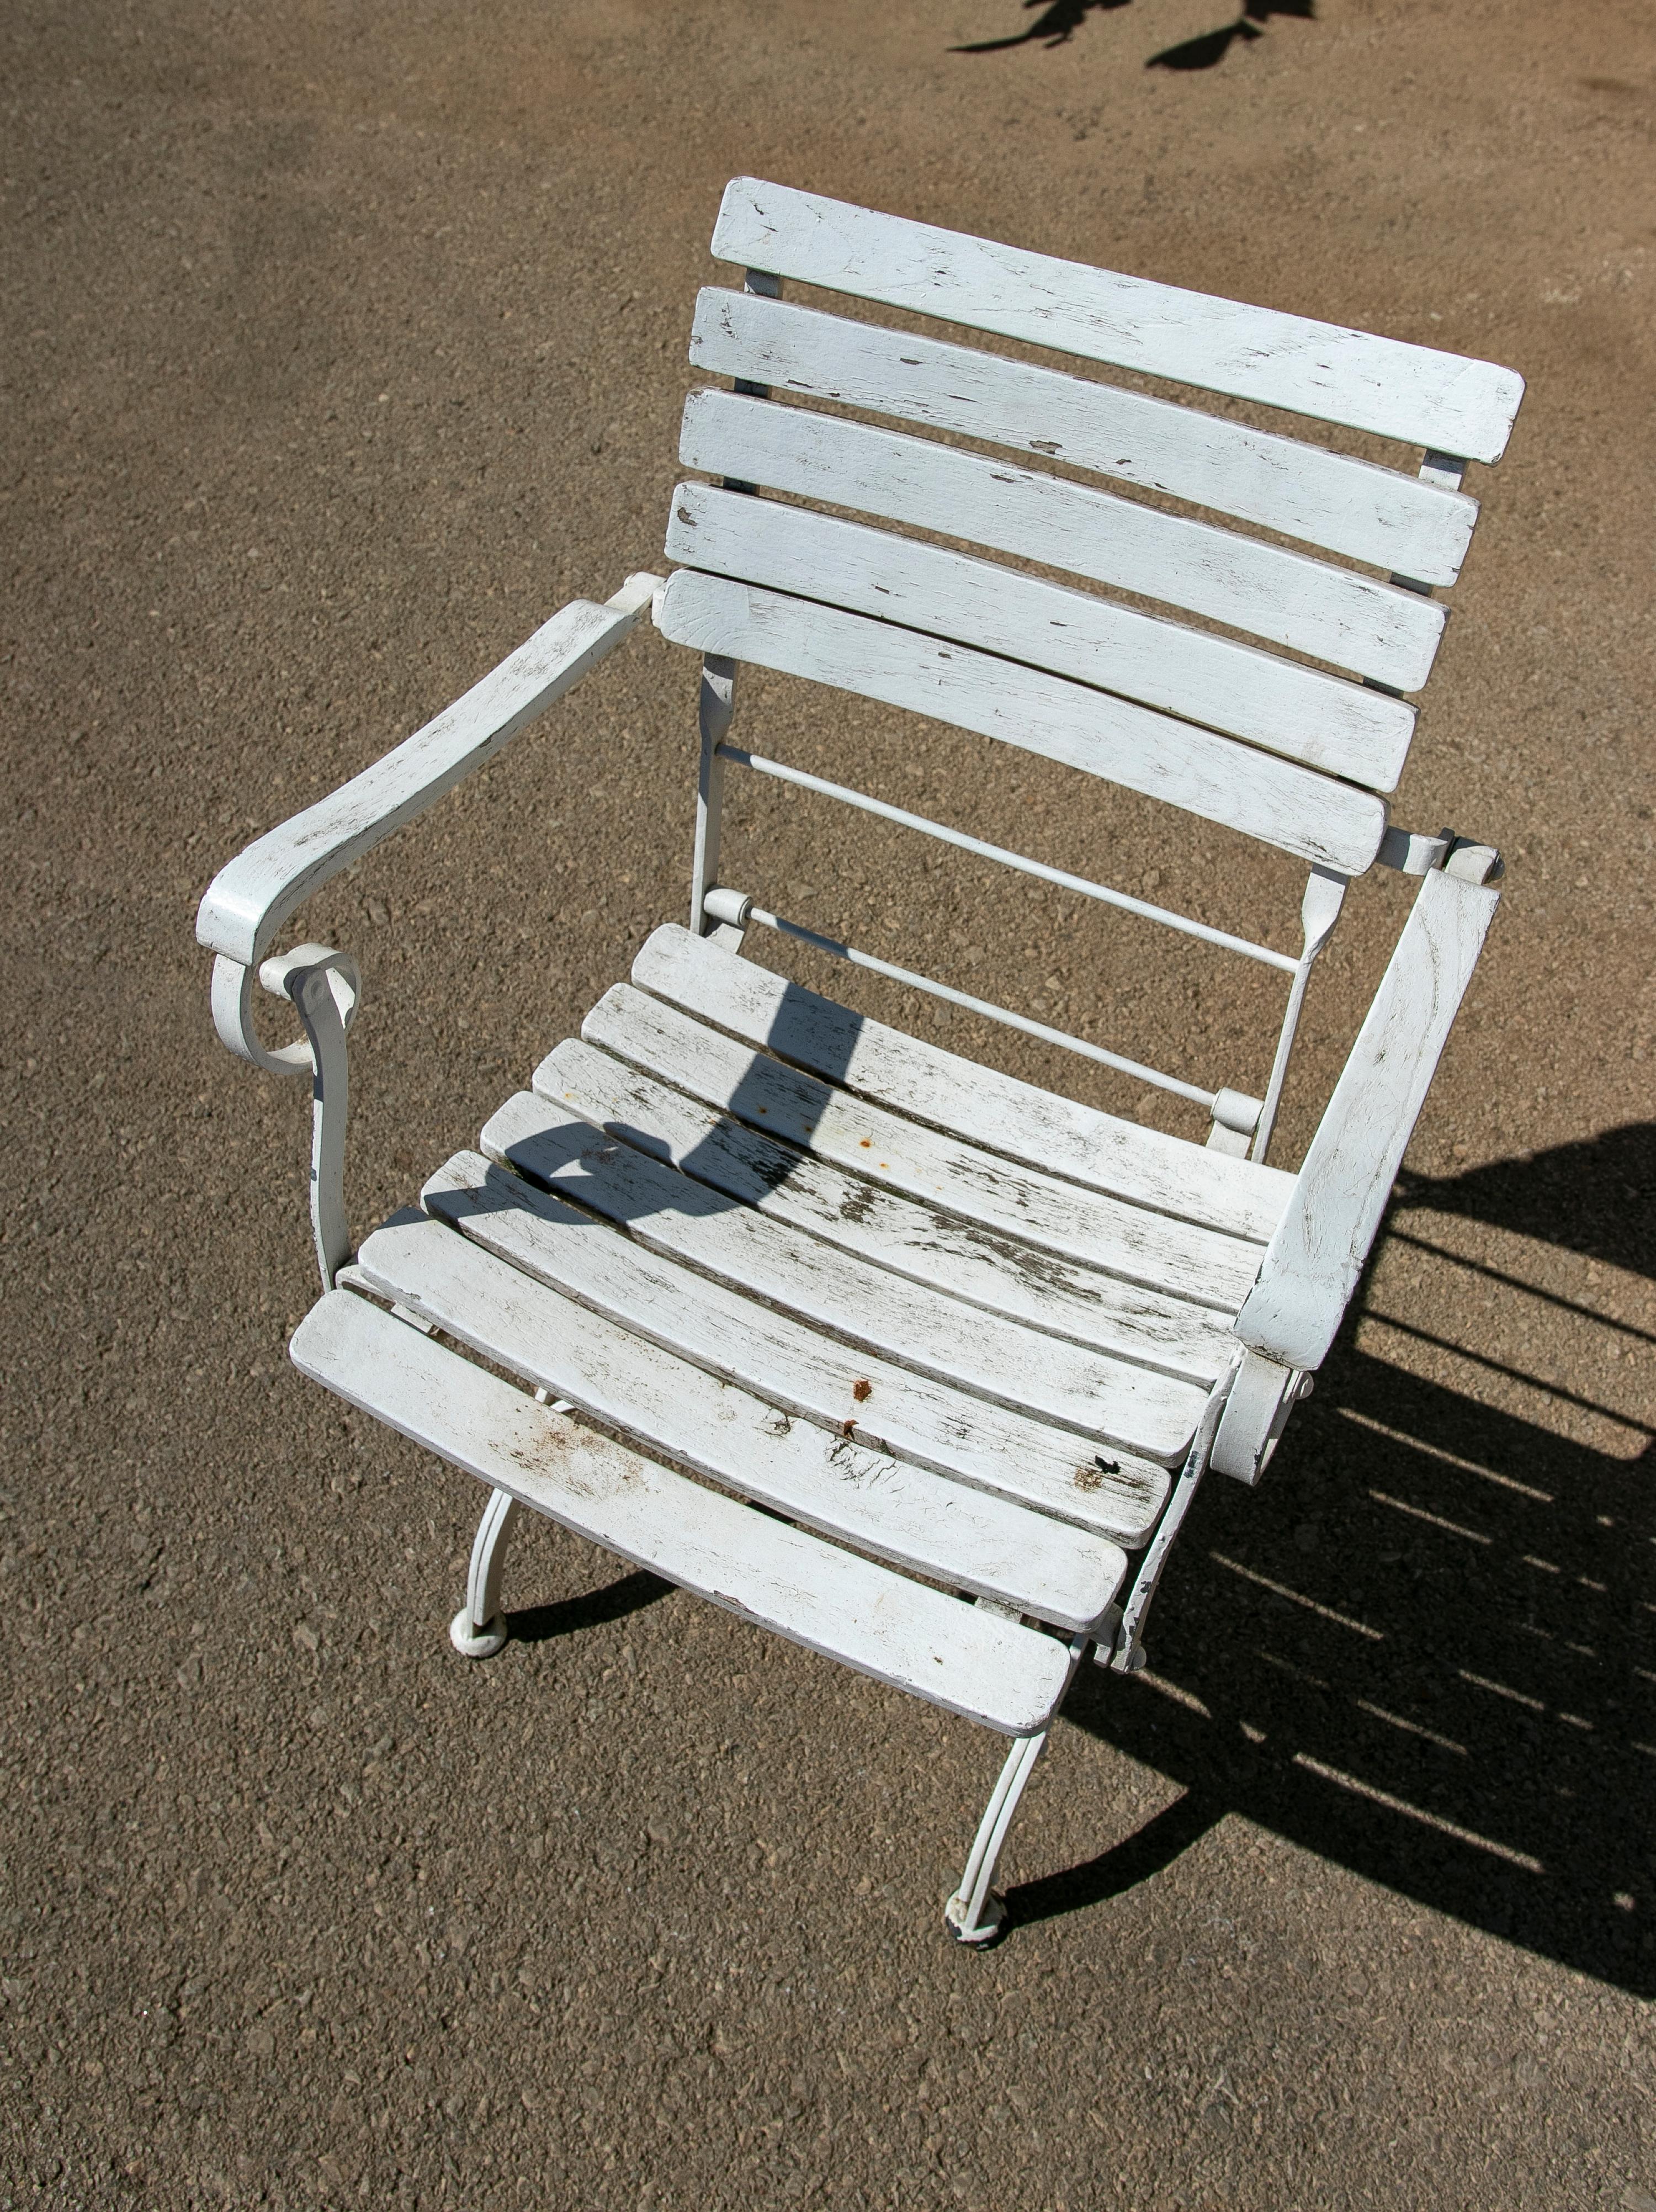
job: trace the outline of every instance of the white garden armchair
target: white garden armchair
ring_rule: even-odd
[[[1477,513],[1462,475],[1501,453],[1523,387],[1498,367],[1056,260],[743,179],[726,191],[713,250],[747,274],[697,302],[691,359],[733,384],[688,402],[663,579],[640,574],[605,604],[574,603],[419,734],[228,864],[201,902],[220,1036],[258,1067],[312,1079],[312,1219],[324,1294],[292,1339],[300,1368],[488,1486],[454,1644],[480,1658],[505,1643],[500,1578],[513,1515],[525,1505],[747,1618],[1014,1739],[946,1921],[968,1942],[997,1933],[996,1861],[1023,1785],[1081,1660],[1134,1669],[1162,1565],[1209,1468],[1254,1482],[1340,1324],[1496,903],[1497,854],[1471,840],[1408,834],[1387,820],[1425,682]],[[401,1213],[350,1254],[342,1187],[348,1032],[361,986],[349,955],[313,944],[272,956],[276,933],[318,886],[486,762],[623,639],[646,614],[701,660],[698,809],[688,927],[658,927],[621,982]],[[720,878],[721,793],[732,766],[851,805],[1282,972],[1287,1002],[1259,1095],[1197,1085],[825,936]],[[731,744],[737,665],[745,659],[1037,752],[1263,842],[1307,865],[1297,952],[1281,952]],[[751,958],[755,931],[778,932],[1199,1103],[1211,1118],[1204,1146],[1081,1105],[858,1015]],[[1265,1163],[1307,980],[1355,879],[1379,863],[1422,884],[1370,1012],[1297,1172]],[[783,279],[1412,446],[1424,465],[1397,469],[1105,380],[784,301]],[[249,1020],[252,981],[294,1003],[303,1037],[272,1052]]]

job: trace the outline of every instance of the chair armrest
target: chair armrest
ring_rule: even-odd
[[[284,921],[325,882],[481,766],[579,680],[632,629],[661,586],[661,578],[640,572],[604,605],[579,599],[565,606],[519,648],[435,719],[338,789],[254,842],[218,873],[201,901],[196,934],[201,944],[246,969],[256,966]]]
[[[1489,848],[1466,847],[1428,874],[1299,1172],[1296,1184],[1234,1328],[1243,1344],[1285,1369],[1315,1370],[1325,1356],[1365,1262],[1403,1157],[1499,899],[1483,878],[1500,865]]]

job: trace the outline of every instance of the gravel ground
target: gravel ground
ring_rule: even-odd
[[[1646,0],[1251,0],[1247,30],[1210,38],[1226,0],[241,5],[19,0],[4,38],[5,1377],[0,2205],[822,2206],[1094,2212],[1094,2207],[1655,2207],[1650,1285],[1652,137],[1656,25]],[[469,1668],[447,1649],[479,1492],[301,1382],[284,1333],[312,1295],[302,1211],[303,1102],[212,1042],[190,917],[212,871],[265,827],[414,726],[576,593],[604,594],[659,549],[705,242],[725,178],[745,169],[1051,251],[1493,357],[1520,367],[1531,393],[1487,507],[1398,812],[1499,841],[1511,863],[1503,911],[1362,1302],[1265,1485],[1216,1483],[1171,1571],[1152,1637],[1153,1673],[1079,1685],[1032,1788],[1004,1866],[1016,1925],[986,1956],[941,1932],[947,1893],[998,1760],[992,1740],[742,1626],[542,1526],[513,1555],[514,1643]],[[314,903],[306,927],[361,956],[350,1203],[361,1227],[403,1200],[682,909],[689,832],[692,682],[685,658],[642,637],[505,763]],[[1268,1000],[1193,957],[1151,989],[1131,933],[948,870],[890,835],[743,795],[726,868],[991,997],[1031,996],[1207,1079],[1254,1085]],[[1289,872],[1062,774],[778,680],[748,686],[743,727],[829,773],[886,778],[982,831],[1258,930],[1286,930]],[[1363,884],[1314,996],[1281,1157],[1295,1158],[1406,898],[1395,879]]]

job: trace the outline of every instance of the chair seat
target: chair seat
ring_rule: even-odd
[[[1113,1601],[1131,1547],[1147,1541],[1230,1345],[1228,1328],[1291,1180],[1052,1097],[868,1020],[683,930],[658,930],[633,971],[485,1126],[480,1151],[457,1154],[425,1185],[421,1204],[373,1234],[294,1341],[302,1367],[500,1486],[522,1495],[520,1432],[566,1441],[531,1453],[542,1486],[527,1502],[680,1583],[688,1576],[676,1547],[691,1525],[734,1546],[728,1602],[811,1645],[1016,1734],[1058,1647],[1040,1635],[1000,1698],[985,1698],[960,1604],[912,1575],[1071,1632],[1095,1626]],[[827,1632],[816,1597],[793,1625],[775,1587],[777,1515],[794,1523],[792,1562],[814,1561],[852,1607]],[[919,1641],[966,1638],[960,1652],[891,1673],[871,1621],[901,1616]],[[468,1352],[626,1439],[630,1450],[546,1410]],[[439,1334],[440,1343],[371,1303],[379,1299]],[[664,1520],[652,1540],[641,1498]],[[619,1521],[610,1492],[633,1500]]]

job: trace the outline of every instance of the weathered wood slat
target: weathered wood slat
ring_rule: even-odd
[[[845,611],[688,569],[670,577],[659,605],[658,626],[674,641],[822,682],[1019,746],[1224,824],[1348,876],[1363,873],[1377,854],[1387,818],[1380,797],[1149,709],[1028,667]]]
[[[1165,1469],[1119,1453],[1102,1462],[1069,1432],[1040,1424],[851,1347],[657,1253],[477,1154],[459,1154],[427,1183],[422,1199],[428,1209],[500,1257],[653,1343],[749,1389],[787,1413],[879,1452],[1005,1495],[1010,1472],[1023,1502],[1125,1545],[1144,1542],[1168,1495]]]
[[[1064,1644],[986,1609],[968,1605],[775,1520],[582,1427],[352,1292],[330,1292],[301,1322],[289,1348],[300,1370],[389,1426],[589,1540],[787,1638],[1008,1735],[1032,1734],[1046,1723],[1067,1684],[1071,1663]]]
[[[864,1017],[675,924],[654,931],[633,963],[632,978],[640,988],[842,1088],[993,1152],[1146,1207],[1263,1243],[1272,1235],[1295,1184],[1293,1175],[1222,1154],[1065,1098]]]
[[[1209,1384],[1222,1369],[1230,1319],[1257,1272],[1259,1246],[1228,1246],[1224,1304],[1188,1299],[1059,1250],[919,1203],[771,1139],[585,1045],[559,1047],[536,1072],[536,1088],[542,1096],[772,1218],[790,1224],[892,1273],[1040,1332],[1184,1381]],[[1118,1247],[1123,1266],[1170,1273],[1186,1256],[1159,1257],[1153,1232],[1130,1247],[1123,1236]],[[985,1158],[992,1182],[1000,1164]],[[1168,1228],[1187,1227],[1147,1215]]]
[[[1251,1348],[1289,1368],[1315,1369],[1327,1352],[1376,1234],[1399,1166],[1499,900],[1495,890],[1437,870],[1428,874],[1301,1165],[1293,1193],[1265,1255],[1258,1284],[1241,1308],[1235,1332]]]
[[[1023,1241],[939,1212],[772,1140],[584,1043],[559,1046],[536,1072],[535,1089],[548,1100],[770,1218],[805,1231],[849,1254],[986,1311],[1185,1380],[1209,1383],[1222,1366],[1222,1336],[1257,1268],[1259,1247],[1236,1246],[1248,1259],[1233,1270],[1226,1309],[1199,1307]]]
[[[1047,1177],[783,1066],[631,986],[613,988],[585,1018],[583,1038],[676,1089],[674,1093],[616,1092],[604,1116],[664,1105],[673,1121],[645,1123],[665,1144],[685,1147],[680,1165],[751,1203],[776,1205],[788,1218],[960,1295],[1090,1341],[1105,1341],[1082,1327],[1104,1286],[1083,1275],[1071,1278],[1082,1310],[1067,1323],[1064,1303],[1047,1310],[1046,1262],[1025,1243],[1171,1296],[1131,1310],[1120,1349],[1210,1382],[1224,1366],[1228,1322],[1257,1275],[1260,1246]],[[578,1048],[560,1045],[536,1073],[534,1088],[567,1103],[603,1103],[605,1071],[578,1061]],[[669,1103],[680,1091],[747,1125],[744,1137]],[[1181,1302],[1193,1299],[1218,1311],[1205,1319]],[[949,1271],[957,1255],[971,1256],[960,1279]],[[965,1233],[967,1224],[981,1224],[989,1237]],[[907,1194],[896,1206],[885,1203],[888,1192]],[[978,1295],[966,1285],[987,1273]]]
[[[808,1526],[936,1578],[1072,1629],[1089,1626],[1110,1601],[1125,1566],[1125,1554],[1105,1540],[800,1421],[581,1305],[431,1218],[372,1234],[358,1254],[357,1268],[374,1289],[460,1343],[681,1464]]]
[[[1169,1466],[1183,1456],[1206,1398],[1198,1387],[1034,1330],[905,1279],[731,1200],[532,1094],[511,1098],[488,1122],[480,1139],[483,1152],[629,1231],[640,1242],[900,1364],[937,1376],[968,1391]]]
[[[707,288],[698,297],[689,357],[698,368],[1035,453],[1147,487],[1435,586],[1456,580],[1477,514],[1477,502],[1461,492],[1225,418],[1072,374],[745,293]]]
[[[1306,555],[1002,459],[812,410],[707,389],[686,401],[679,454],[685,466],[874,515],[1044,563],[1203,616],[1409,692],[1425,683],[1447,617],[1444,604]]]
[[[1407,757],[1416,713],[1409,702],[1290,659],[961,553],[797,506],[686,481],[676,491],[666,543],[667,557],[698,569],[834,605],[1020,660],[1188,719],[1384,793],[1394,789]]]
[[[757,179],[737,179],[726,188],[712,246],[716,258],[975,328],[1488,463],[1502,453],[1525,386],[1517,373],[1497,365],[1104,270],[867,210]]]

